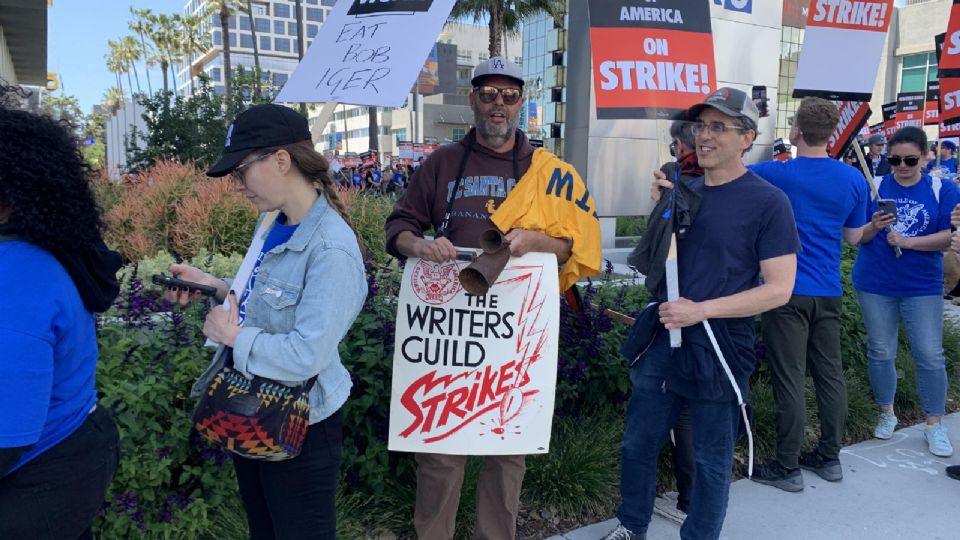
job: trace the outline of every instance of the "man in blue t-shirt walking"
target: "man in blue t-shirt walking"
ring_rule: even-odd
[[[940,176],[944,177],[957,174],[958,169],[957,167],[958,161],[954,154],[957,148],[955,143],[949,140],[945,140],[940,142],[938,150],[939,156],[939,166]],[[930,161],[925,168],[928,173],[932,173],[938,165],[938,161]]]
[[[841,359],[841,327],[842,293],[840,274],[841,239],[857,245],[862,235],[869,195],[869,187],[863,176],[854,169],[827,156],[826,146],[839,121],[838,109],[831,101],[807,96],[799,105],[790,134],[790,142],[797,147],[797,158],[788,162],[772,161],[751,166],[753,171],[786,193],[792,205],[801,242],[796,281],[789,304],[762,314],[762,336],[766,346],[775,403],[777,435],[777,459],[756,467],[752,479],[793,493],[804,489],[800,467],[810,470],[829,481],[840,481],[842,477],[839,455],[847,413],[847,394]],[[816,450],[801,454],[805,433],[805,377],[808,366],[816,388],[821,436]]]
[[[654,506],[658,455],[683,405],[688,405],[692,424],[696,465],[690,505],[680,537],[700,540],[719,539],[726,511],[732,474],[733,451],[749,395],[749,379],[755,368],[754,341],[754,315],[786,303],[793,288],[799,243],[790,205],[784,193],[745,168],[742,158],[756,140],[759,113],[755,104],[743,91],[723,87],[688,111],[695,137],[697,158],[705,176],[681,182],[700,195],[700,203],[691,225],[676,243],[680,299],[666,302],[665,286],[650,292],[659,302],[643,311],[632,334],[644,333],[646,348],[631,364],[632,393],[628,406],[621,456],[621,505],[617,515],[621,523],[605,540],[644,540]],[[682,329],[682,347],[671,349],[668,329]],[[673,187],[659,170],[652,195],[659,200],[658,186]]]

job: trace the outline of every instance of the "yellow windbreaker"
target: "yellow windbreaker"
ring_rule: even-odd
[[[504,234],[515,227],[541,232],[554,238],[573,238],[572,253],[560,271],[559,282],[561,291],[565,291],[580,279],[599,273],[601,268],[601,250],[600,227],[594,201],[585,185],[572,165],[564,162],[543,148],[535,150],[530,167],[511,193],[491,215],[491,220]]]

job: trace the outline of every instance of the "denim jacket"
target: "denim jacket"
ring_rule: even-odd
[[[247,301],[245,321],[233,348],[233,364],[241,373],[259,375],[295,386],[318,374],[317,382],[310,392],[310,424],[318,422],[335,413],[346,401],[352,385],[349,374],[341,362],[337,348],[364,304],[367,292],[364,264],[354,232],[321,194],[288,241],[265,254],[254,286]],[[224,366],[227,348],[220,345],[210,366],[193,386],[191,395],[198,396],[203,393],[216,373]]]

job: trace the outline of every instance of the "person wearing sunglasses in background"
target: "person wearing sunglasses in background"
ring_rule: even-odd
[[[436,263],[455,261],[457,247],[478,248],[481,233],[497,227],[491,219],[501,208],[509,209],[517,199],[507,199],[520,180],[530,169],[529,187],[538,187],[544,170],[554,171],[554,165],[570,172],[571,168],[542,149],[536,153],[523,132],[517,129],[523,104],[523,78],[520,66],[500,57],[493,57],[475,68],[469,102],[475,116],[475,125],[461,141],[441,147],[424,160],[410,179],[408,190],[395,206],[385,225],[387,251],[396,258],[418,257]],[[467,456],[429,453],[417,453],[417,484],[414,523],[418,538],[422,540],[450,540],[453,536]],[[525,471],[525,455],[491,455],[484,457],[477,484],[475,539],[515,539],[520,492]],[[557,237],[526,228],[508,228],[506,235],[513,256],[521,256],[529,252],[553,253],[565,270],[578,260],[578,250],[591,245],[596,249],[596,265],[599,270],[599,230],[597,226],[595,235]],[[576,213],[570,213],[564,223],[578,223]],[[586,189],[576,178],[572,189],[582,192]],[[423,234],[433,228],[434,239],[426,239]],[[569,206],[576,212],[575,199],[568,198]]]
[[[930,453],[946,458],[954,453],[946,429],[940,421],[945,411],[947,384],[942,338],[944,310],[943,301],[943,249],[950,247],[951,235],[950,213],[960,201],[957,187],[951,182],[932,178],[921,171],[921,159],[927,148],[927,138],[920,128],[906,127],[895,133],[891,140],[887,160],[894,171],[878,182],[879,201],[871,201],[867,210],[868,223],[865,228],[852,276],[864,319],[868,342],[868,372],[875,399],[881,410],[874,434],[878,439],[890,439],[897,424],[893,406],[897,382],[896,359],[899,321],[903,320],[916,366],[916,382],[928,424],[924,434]]]

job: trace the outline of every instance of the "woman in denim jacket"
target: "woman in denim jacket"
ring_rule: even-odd
[[[252,539],[323,539],[336,538],[335,497],[342,442],[342,418],[340,409],[349,395],[352,379],[339,358],[338,347],[364,303],[367,291],[363,261],[358,241],[330,179],[326,160],[314,150],[306,118],[286,107],[270,104],[254,106],[241,114],[229,128],[223,158],[206,173],[214,178],[232,173],[239,190],[263,213],[280,211],[271,225],[264,216],[257,230],[265,242],[246,285],[233,288],[241,295],[238,299],[228,283],[192,267],[174,264],[168,269],[182,279],[216,287],[218,301],[228,298],[229,309],[214,308],[204,323],[204,335],[221,345],[210,367],[192,388],[195,396],[204,391],[232,349],[232,362],[238,371],[296,385],[318,375],[310,394],[310,425],[300,455],[286,461],[262,461],[233,456],[237,477]],[[183,303],[198,299],[195,293],[166,291],[167,298]]]

